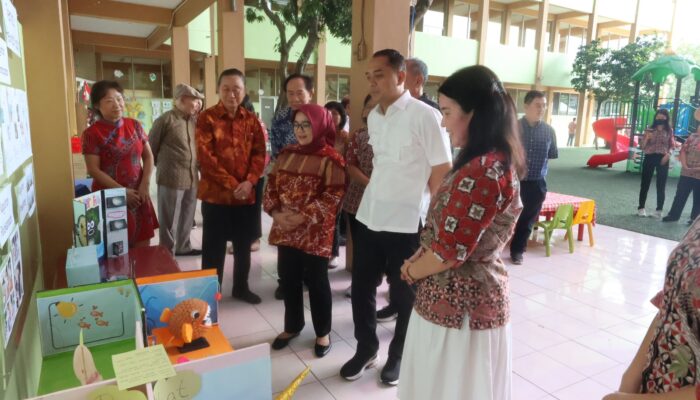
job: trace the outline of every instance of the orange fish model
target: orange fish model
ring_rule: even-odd
[[[175,306],[173,311],[166,307],[160,317],[161,322],[167,323],[169,332],[174,336],[166,344],[173,344],[179,347],[198,339],[202,337],[206,331],[212,324],[210,314],[210,308],[207,302],[200,299],[189,299],[181,302]]]

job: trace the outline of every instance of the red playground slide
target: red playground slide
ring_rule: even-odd
[[[618,133],[617,126],[624,126],[627,118],[619,117],[617,118],[610,118],[600,119],[592,123],[593,129],[596,136],[601,138],[610,144],[612,151],[608,154],[601,154],[592,156],[587,163],[588,166],[594,168],[600,165],[607,165],[611,167],[613,163],[626,160],[628,158],[629,142],[629,137]]]

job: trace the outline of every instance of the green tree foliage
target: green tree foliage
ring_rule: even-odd
[[[288,67],[292,48],[299,39],[306,40],[302,50],[297,56],[294,73],[304,73],[311,55],[315,50],[322,35],[328,32],[332,35],[341,39],[343,43],[350,43],[352,31],[352,0],[339,0],[327,1],[321,0],[285,1],[276,1],[273,7],[269,0],[259,0],[246,9],[246,18],[248,22],[262,22],[266,18],[270,20],[278,30],[278,39],[274,46],[280,55],[280,61],[278,69],[278,78],[282,83],[288,75]],[[281,88],[280,90],[277,110],[286,106],[286,97]]]
[[[655,37],[643,37],[617,50],[603,48],[599,39],[580,47],[574,62],[571,82],[573,87],[580,93],[588,92],[594,95],[598,103],[598,114],[602,103],[608,100],[623,101],[632,101],[634,94],[634,82],[630,77],[643,66],[660,54],[663,45],[662,41]],[[650,95],[653,91],[653,83],[648,79],[642,83],[642,94]]]
[[[678,47],[676,54],[683,56],[696,63],[700,60],[700,46],[693,44],[687,44],[687,43]],[[695,95],[695,89],[696,83],[693,77],[686,77],[682,83],[681,96],[680,98],[684,101],[689,102],[690,98]],[[672,90],[670,87],[668,90]],[[674,87],[675,89],[675,82]]]

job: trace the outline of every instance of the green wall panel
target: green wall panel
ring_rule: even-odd
[[[486,65],[490,67],[498,76],[502,82],[506,83],[523,84],[534,84],[535,78],[537,52],[533,49],[497,44],[487,44],[486,57]]]
[[[478,41],[472,40],[451,38],[447,37],[433,35],[420,32],[416,32],[415,37],[415,56],[428,63],[430,75],[444,76],[448,76],[457,70],[464,67],[476,64],[478,53]]]

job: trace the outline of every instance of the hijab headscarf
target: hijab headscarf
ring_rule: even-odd
[[[323,157],[328,157],[342,167],[346,165],[343,158],[334,148],[336,133],[335,125],[330,111],[319,105],[315,104],[307,104],[299,106],[300,108],[292,113],[293,120],[298,112],[302,112],[308,119],[311,125],[312,133],[312,142],[306,145],[297,144],[288,146],[281,151],[286,152],[297,153],[307,155],[315,155]]]
[[[298,110],[294,111],[292,115],[293,120],[299,112],[303,113],[308,119],[311,125],[313,137],[311,143],[304,145],[298,145],[297,151],[302,153],[309,154],[315,153],[320,150],[326,145],[333,147],[335,142],[336,131],[331,112],[319,105],[315,104],[305,104],[300,106]]]

